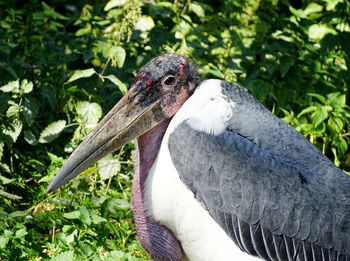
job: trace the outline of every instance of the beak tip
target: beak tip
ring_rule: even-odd
[[[51,180],[51,182],[47,188],[46,192],[44,193],[49,194],[57,189],[59,186],[57,186],[57,181],[56,183],[54,179],[52,182]]]
[[[48,187],[45,193],[48,194],[54,191],[54,189],[52,185],[52,182],[51,182]]]

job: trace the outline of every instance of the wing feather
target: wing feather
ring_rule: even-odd
[[[169,137],[168,143],[170,154],[177,156],[171,158],[182,180],[237,245],[246,252],[263,257],[267,260],[350,260],[350,177],[336,167],[316,148],[299,133],[272,114],[249,94],[239,87],[222,81],[222,91],[225,97],[232,106],[232,117],[228,120],[226,131],[216,135],[197,130],[184,121],[178,125]]]

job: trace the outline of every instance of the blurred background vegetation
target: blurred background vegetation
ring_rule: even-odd
[[[348,96],[350,80],[350,3],[346,0],[258,0],[204,1],[180,0],[171,1],[145,0],[78,1],[58,0],[16,0],[10,1],[0,0],[0,260],[148,260],[148,256],[138,243],[133,224],[130,201],[133,166],[133,143],[129,144],[97,163],[68,185],[51,195],[45,195],[46,187],[66,158],[86,135],[127,90],[137,69],[153,57],[165,52],[178,52],[192,60],[203,79],[218,78],[237,83],[250,92],[273,112],[298,130],[340,167],[345,170],[350,170],[349,131],[350,114]]]

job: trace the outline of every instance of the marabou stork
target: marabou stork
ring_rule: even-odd
[[[155,260],[255,260],[259,258],[267,260],[350,261],[350,177],[339,169],[302,135],[271,113],[251,95],[234,84],[220,80],[199,81],[194,68],[184,57],[176,54],[165,54],[153,59],[141,68],[132,83],[131,89],[112,109],[71,155],[49,186],[48,193],[63,185],[101,158],[137,137],[138,157],[133,184],[132,200],[137,234],[142,245]]]

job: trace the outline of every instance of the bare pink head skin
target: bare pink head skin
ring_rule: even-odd
[[[172,117],[194,91],[198,83],[198,78],[192,65],[188,63],[184,57],[176,54],[164,54],[153,59],[141,68],[133,81],[129,91],[111,110],[82,142],[70,156],[48,187],[47,194],[56,189],[78,175],[101,158],[117,149],[137,137],[138,151],[138,161],[135,168],[135,174],[133,184],[132,198],[136,230],[141,244],[154,260],[182,260],[182,248],[172,232],[164,226],[160,225],[145,214],[143,193],[145,181],[158,153],[163,136]]]

